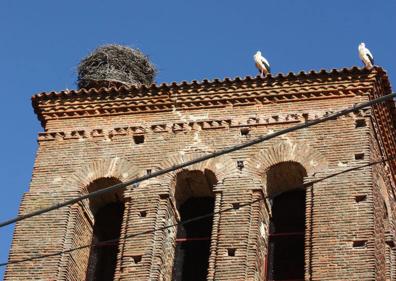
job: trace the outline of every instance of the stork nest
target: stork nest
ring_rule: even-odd
[[[149,61],[148,57],[139,50],[119,45],[105,45],[98,48],[80,62],[78,66],[78,73],[77,84],[79,88],[94,88],[114,86],[129,85],[141,86],[142,85],[149,85],[153,83],[157,71],[154,65]]]

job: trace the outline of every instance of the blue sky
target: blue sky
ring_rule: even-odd
[[[354,0],[308,1],[204,0],[197,1],[177,0],[116,1],[84,0],[53,1],[47,0],[27,1],[1,0],[0,5],[0,73],[2,108],[0,112],[1,132],[0,145],[0,177],[2,181],[0,192],[0,221],[16,216],[22,194],[28,190],[37,144],[37,133],[43,130],[36,118],[31,107],[30,96],[38,92],[75,88],[76,66],[81,58],[100,44],[117,43],[139,48],[147,54],[160,70],[156,82],[186,81],[252,75],[257,75],[251,56],[260,49],[270,62],[273,72],[291,72],[348,67],[361,64],[357,54],[357,46],[363,40],[375,56],[376,64],[383,66],[388,71],[392,83],[396,78],[395,49],[396,1],[389,0],[375,1]],[[0,229],[0,262],[7,260],[13,225]],[[1,278],[5,268],[0,268]]]

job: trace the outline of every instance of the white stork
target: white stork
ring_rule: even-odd
[[[365,47],[365,43],[360,43],[358,49],[360,58],[367,68],[370,69],[374,66],[374,60],[373,56],[369,50]]]
[[[269,74],[270,72],[270,66],[267,60],[262,56],[260,51],[257,51],[255,55],[253,56],[254,58],[255,64],[259,71],[260,71],[261,77],[264,77],[264,74]]]

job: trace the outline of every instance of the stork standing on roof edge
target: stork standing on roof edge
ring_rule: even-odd
[[[374,66],[374,60],[373,56],[370,51],[370,50],[365,47],[365,43],[361,42],[363,43],[360,43],[358,49],[360,58],[367,68],[370,69]]]
[[[262,56],[260,51],[257,51],[255,55],[253,56],[255,63],[256,66],[260,72],[261,77],[263,78],[265,73],[265,75],[266,75],[270,73],[270,66],[267,60]]]

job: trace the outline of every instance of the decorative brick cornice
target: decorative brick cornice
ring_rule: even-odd
[[[248,118],[244,120],[219,119],[203,120],[192,122],[168,123],[160,123],[146,126],[118,127],[109,130],[105,130],[101,128],[96,128],[89,130],[57,131],[47,132],[42,132],[38,134],[38,142],[47,141],[80,140],[85,139],[103,138],[111,139],[124,136],[142,135],[148,133],[174,133],[190,131],[213,130],[220,129],[243,128],[278,125],[283,124],[290,124],[308,121],[332,113],[330,112],[325,112],[321,115],[304,112],[302,113],[294,113],[265,116],[257,116]],[[364,109],[348,115],[340,117],[338,118],[347,118],[351,117],[356,119],[367,115],[370,109]]]
[[[291,73],[287,75],[279,74],[275,76],[269,75],[265,78],[255,77],[236,78],[232,80],[228,78],[221,81],[217,79],[210,81],[205,80],[201,82],[194,81],[190,83],[185,82],[137,87],[117,87],[94,89],[86,89],[38,94],[32,97],[33,108],[44,126],[46,121],[53,119],[76,118],[84,117],[170,111],[177,109],[192,109],[259,104],[278,103],[294,101],[336,98],[367,94],[372,88],[376,77],[386,75],[382,68],[375,68],[371,70],[355,68],[328,71]]]

